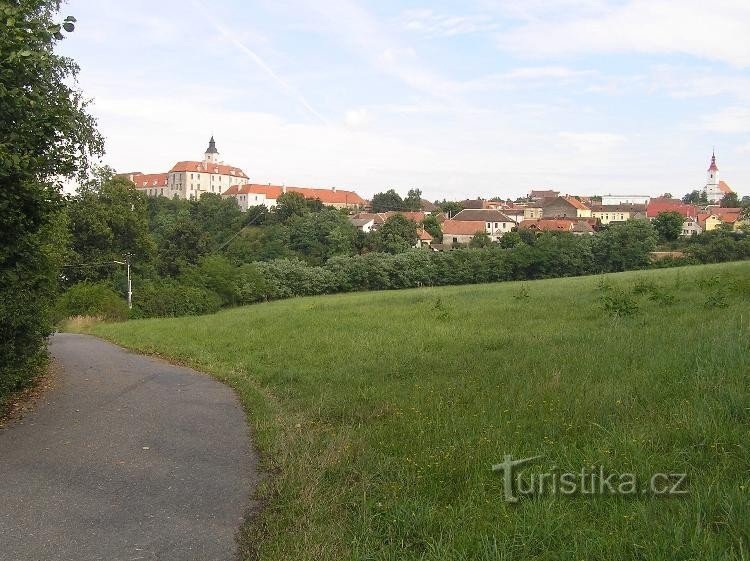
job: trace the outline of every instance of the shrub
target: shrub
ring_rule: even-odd
[[[638,311],[638,304],[630,295],[618,289],[610,289],[605,292],[601,298],[603,309],[612,315],[618,317],[625,317],[635,315]]]
[[[222,301],[220,296],[209,289],[182,284],[172,281],[161,281],[157,282],[149,282],[134,288],[132,316],[137,318],[160,317],[173,317],[189,315],[200,315],[214,313],[220,309]]]
[[[63,293],[58,300],[54,315],[58,321],[77,316],[89,316],[114,321],[121,321],[128,318],[129,312],[126,301],[106,284],[82,282],[73,286]]]

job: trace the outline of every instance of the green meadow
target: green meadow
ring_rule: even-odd
[[[346,294],[279,301],[224,311],[211,316],[133,321],[93,326],[92,333],[127,347],[190,365],[211,374],[235,388],[247,410],[251,432],[268,475],[260,491],[265,507],[245,525],[241,539],[244,557],[263,560],[750,560],[750,261],[542,281]],[[657,473],[686,474],[681,495],[539,494],[505,502],[503,475],[491,470],[507,453],[516,458],[543,455],[521,471],[526,476],[549,471],[576,472],[599,465],[608,473],[631,473],[642,483]]]

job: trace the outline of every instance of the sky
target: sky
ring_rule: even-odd
[[[59,52],[75,59],[80,66],[79,83],[106,139],[105,163],[119,171],[166,172],[178,160],[200,160],[213,133],[223,161],[242,168],[252,182],[351,189],[366,197],[391,187],[402,193],[418,187],[429,200],[520,196],[534,189],[552,188],[569,194],[684,194],[703,185],[713,148],[722,178],[740,194],[750,194],[750,5],[747,0],[471,0],[456,1],[366,0],[69,0],[60,13],[77,17],[77,30],[59,45]]]

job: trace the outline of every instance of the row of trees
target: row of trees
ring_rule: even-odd
[[[56,21],[59,1],[25,0],[18,2],[3,2],[0,7],[3,28],[0,34],[0,226],[0,390],[0,398],[24,385],[44,365],[46,336],[51,332],[50,311],[58,292],[59,271],[64,260],[66,228],[60,217],[60,180],[86,173],[89,156],[102,154],[103,143],[81,93],[74,87],[78,68],[73,60],[54,54],[55,44],[74,29],[74,18]]]

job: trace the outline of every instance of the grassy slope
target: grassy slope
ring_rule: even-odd
[[[530,297],[520,299],[521,283],[355,294],[289,300],[232,310],[207,317],[141,321],[95,327],[95,333],[129,347],[187,362],[233,385],[245,403],[268,468],[276,472],[268,506],[248,535],[264,560],[384,559],[748,559],[750,538],[750,351],[750,262],[609,275],[606,282],[629,291],[637,279],[649,279],[677,297],[673,304],[650,302],[646,296],[635,296],[641,310],[632,317],[618,318],[601,311],[601,277],[524,282]],[[545,454],[538,469],[559,466],[566,472],[601,464],[616,472],[634,472],[643,478],[660,471],[689,473],[689,496],[676,498],[556,497],[528,498],[513,506],[502,501],[502,478],[489,467],[508,452],[517,457]]]

